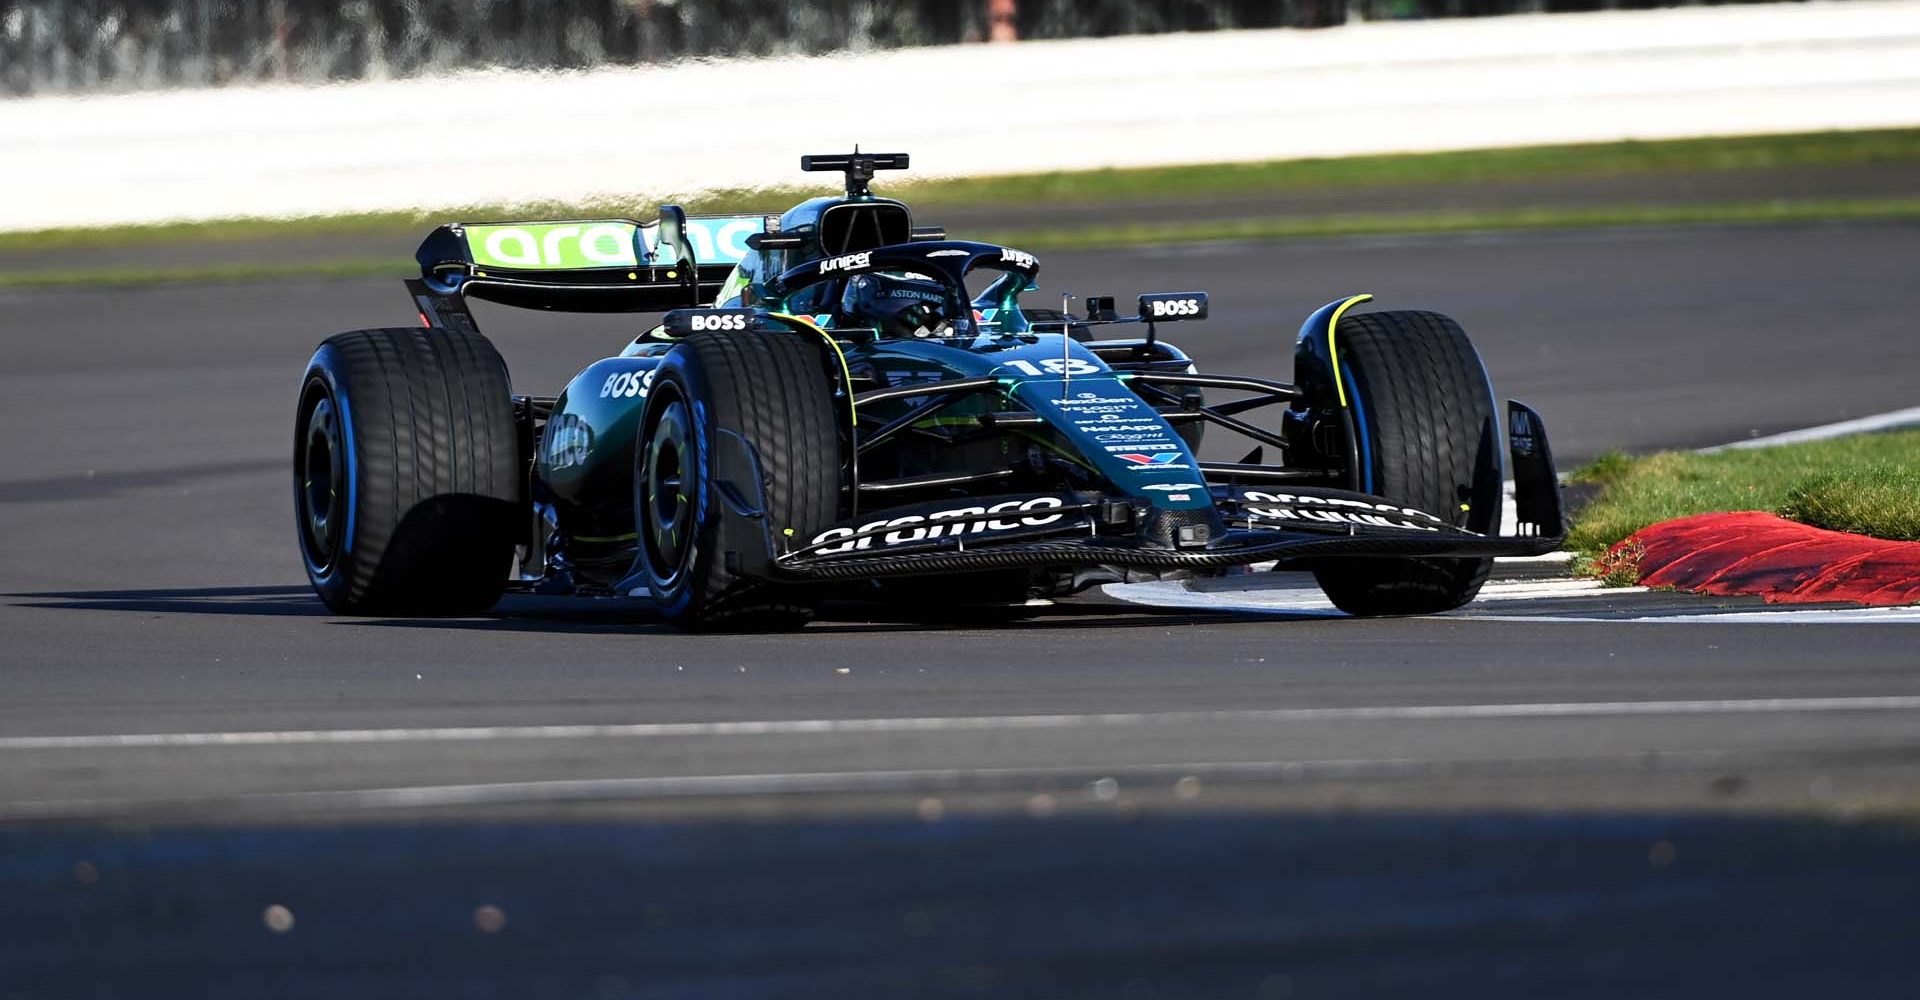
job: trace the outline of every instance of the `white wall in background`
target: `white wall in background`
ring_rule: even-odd
[[[919,177],[1244,160],[1578,141],[1920,125],[1920,0],[1857,1],[1365,24],[1315,31],[1275,30],[951,47],[838,57],[707,61],[664,67],[539,74],[503,72],[320,88],[272,87],[0,102],[0,230],[251,215],[275,215],[688,192],[702,188],[802,182],[796,163],[801,152],[910,151]]]

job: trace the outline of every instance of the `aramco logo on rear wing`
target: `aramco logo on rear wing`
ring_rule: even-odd
[[[649,255],[657,251],[657,226],[623,221],[572,222],[464,226],[469,253],[477,266],[528,270],[633,267],[641,265],[641,244]],[[688,219],[684,234],[697,263],[737,263],[747,255],[746,237],[765,230],[763,217]],[[649,260],[650,264],[665,266],[675,263],[669,260]]]

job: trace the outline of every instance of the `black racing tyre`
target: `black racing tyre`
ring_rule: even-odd
[[[1478,354],[1458,324],[1444,315],[1417,311],[1391,311],[1349,315],[1341,321],[1335,335],[1340,368],[1355,418],[1361,464],[1361,490],[1451,519],[1456,526],[1483,533],[1498,531],[1502,503],[1500,443],[1490,383]],[[1457,608],[1473,600],[1490,572],[1492,559],[1429,558],[1379,559],[1331,559],[1315,567],[1316,579],[1331,601],[1342,610],[1361,616],[1428,614]]]
[[[364,329],[326,339],[310,360],[299,394],[294,449],[294,488],[297,533],[309,580],[328,608],[344,614],[460,615],[482,612],[498,601],[506,583],[521,515],[521,465],[506,365],[486,338],[446,329]]]
[[[760,475],[766,522],[777,536],[805,541],[840,518],[843,459],[832,382],[821,346],[798,334],[722,331],[690,335],[663,357],[649,390],[636,447],[634,486],[635,519],[641,559],[655,603],[670,622],[687,630],[774,631],[803,626],[814,614],[814,594],[754,578],[731,568],[720,538],[727,503],[716,467],[739,447],[722,436],[736,434],[749,446]]]

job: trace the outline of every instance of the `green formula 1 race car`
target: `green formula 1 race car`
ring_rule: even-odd
[[[487,610],[507,591],[648,597],[669,621],[688,629],[783,629],[805,624],[824,600],[1013,606],[1112,582],[1222,575],[1265,564],[1312,571],[1335,605],[1356,615],[1413,615],[1454,609],[1475,597],[1494,557],[1551,552],[1563,533],[1552,461],[1540,417],[1519,402],[1498,406],[1477,352],[1455,321],[1431,312],[1358,310],[1368,295],[1341,297],[1310,314],[1295,341],[1293,383],[1205,372],[1160,334],[1165,325],[1206,319],[1205,292],[1146,293],[1124,317],[1111,297],[1089,297],[1082,316],[1021,306],[1040,268],[1033,254],[916,226],[907,205],[870,192],[875,171],[906,167],[905,154],[804,156],[802,169],[845,173],[844,194],[807,200],[779,216],[693,218],[668,205],[654,224],[616,220],[440,226],[419,249],[422,277],[407,282],[423,325],[343,333],[325,340],[308,364],[297,403],[293,486],[299,542],[311,583],[331,610],[349,614],[470,614]],[[474,324],[467,298],[549,310],[664,314],[660,323],[577,374],[556,396],[513,394],[505,362]],[[1252,439],[1254,450],[1239,462],[1201,461],[1196,448],[1207,425]],[[1514,480],[1518,534],[1500,536],[1504,479]]]

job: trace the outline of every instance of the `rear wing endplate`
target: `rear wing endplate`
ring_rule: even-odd
[[[572,312],[657,312],[706,304],[717,294],[731,271],[749,252],[747,237],[768,231],[770,216],[688,217],[678,206],[666,205],[655,223],[618,219],[440,225],[428,236],[416,254],[422,273],[420,292],[436,297],[467,296],[517,307]]]

